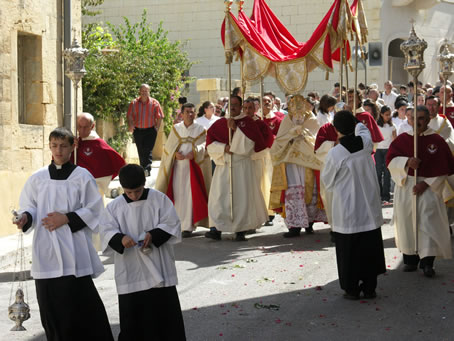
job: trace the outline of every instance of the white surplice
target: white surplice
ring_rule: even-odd
[[[173,204],[166,195],[150,188],[146,199],[131,202],[127,202],[123,195],[118,197],[108,205],[100,221],[100,231],[103,250],[107,250],[109,241],[119,232],[128,235],[137,243],[144,233],[158,228],[170,234],[171,238],[158,248],[151,244],[152,253],[144,254],[137,245],[130,248],[124,248],[124,254],[114,253],[115,269],[115,278],[118,294],[126,294],[141,291],[160,286],[173,286],[178,284],[173,245],[181,241],[181,231],[180,222]]]
[[[37,171],[28,179],[20,196],[20,212],[29,212],[33,220],[33,224],[26,232],[34,231],[32,251],[32,260],[31,275],[36,279],[46,279],[72,275],[79,277],[90,275],[95,278],[105,270],[92,244],[92,232],[98,232],[98,219],[104,208],[103,203],[94,178],[87,170],[77,166],[66,180],[52,180],[47,166]],[[51,212],[58,212],[63,214],[74,212],[84,221],[87,226],[74,233],[67,224],[62,226],[51,232],[43,227],[42,220]]]
[[[449,224],[445,205],[442,196],[442,194],[447,176],[443,176],[427,178],[417,176],[417,182],[425,181],[430,187],[417,197],[418,252],[418,255],[422,258],[429,256],[435,256],[447,259],[452,258],[451,242],[448,228]],[[395,183],[393,223],[394,222],[396,232],[396,244],[399,250],[404,254],[411,255],[415,254],[415,238],[412,215],[412,202],[414,181],[414,177],[408,175],[408,168],[406,165],[409,157],[394,157],[389,164],[388,168]],[[422,134],[432,134],[433,130],[429,129]],[[412,131],[407,133],[412,135]]]
[[[266,207],[269,207],[270,195],[271,183],[272,179],[273,167],[269,148],[267,148],[257,153],[254,152],[251,157],[254,163],[255,177],[259,184],[265,203]],[[274,216],[274,212],[270,210],[269,214]]]
[[[173,189],[175,208],[180,219],[181,223],[181,229],[184,231],[193,231],[195,228],[193,222],[193,203],[190,176],[190,162],[188,159],[182,160],[175,159],[173,171]],[[201,124],[194,123],[187,127],[182,122],[175,125],[174,127],[179,136],[188,142],[182,143],[178,151],[184,155],[186,155],[190,152],[194,152],[194,155],[199,154],[205,154],[205,134],[200,141],[196,141],[203,133],[205,129]],[[194,151],[193,148],[193,141],[194,143]]]
[[[216,141],[207,146],[208,153],[216,164],[216,168],[213,177],[209,195],[208,208],[210,220],[219,231],[228,232],[240,232],[258,228],[268,220],[268,214],[264,199],[258,182],[256,178],[253,162],[250,158],[254,151],[254,141],[250,140],[238,127],[233,136],[230,151],[234,154],[230,155],[224,152],[226,144]],[[230,191],[229,169],[232,158],[233,206],[233,222],[231,218]]]
[[[361,136],[363,143],[363,149],[355,153],[351,153],[343,146],[340,143],[330,150],[326,158],[324,167],[321,174],[321,179],[327,191],[331,191],[333,195],[331,206],[332,224],[333,231],[345,234],[349,234],[370,231],[378,228],[383,225],[383,221],[380,196],[380,191],[374,163],[370,155],[373,150],[373,144],[368,128],[361,123],[357,123],[355,131],[356,136]]]

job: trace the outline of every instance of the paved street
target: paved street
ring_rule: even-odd
[[[227,234],[220,243],[203,237],[204,229],[200,229],[193,238],[185,240],[176,247],[176,254],[179,283],[178,289],[183,310],[188,340],[409,340],[452,340],[454,336],[454,261],[436,261],[437,276],[432,279],[425,278],[421,273],[402,273],[401,255],[396,251],[392,228],[387,224],[383,228],[385,251],[388,271],[386,275],[379,277],[378,298],[368,301],[348,301],[343,298],[338,284],[334,248],[330,241],[327,225],[315,224],[315,234],[290,240],[282,238],[281,234],[285,231],[282,219],[278,218],[274,227],[264,227],[257,234],[248,236],[248,242],[233,242]],[[26,332],[9,332],[12,325],[6,314],[11,289],[12,267],[1,269],[0,278],[0,303],[4,313],[0,315],[0,340],[45,340],[40,322],[33,281],[28,281],[29,303],[31,307],[32,318],[25,322]],[[114,333],[118,334],[118,307],[113,275],[113,265],[110,257],[102,257],[107,270],[95,282],[105,304]],[[384,209],[385,219],[389,221],[393,209]]]

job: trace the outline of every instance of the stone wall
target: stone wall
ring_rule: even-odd
[[[2,1],[0,12],[0,78],[0,187],[3,199],[0,206],[0,236],[16,232],[15,228],[10,222],[12,217],[9,209],[18,207],[19,194],[26,180],[32,173],[50,162],[51,155],[48,149],[48,136],[51,130],[63,124],[63,91],[62,44],[63,14],[62,1],[50,0],[21,0],[19,1]],[[80,0],[72,1],[73,25],[79,35],[81,22],[80,13]]]

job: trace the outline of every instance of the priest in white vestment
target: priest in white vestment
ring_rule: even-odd
[[[197,226],[209,227],[208,220],[208,194],[210,189],[211,179],[211,163],[205,148],[206,140],[206,131],[203,126],[194,122],[195,114],[193,103],[185,103],[182,107],[183,122],[176,124],[173,128],[166,142],[158,176],[156,182],[155,189],[167,194],[174,203],[178,215],[181,221],[182,235],[185,238],[190,237]]]
[[[442,195],[445,179],[454,172],[454,159],[447,143],[441,137],[428,127],[430,116],[428,109],[424,106],[418,106],[416,119],[418,120],[418,151],[417,160],[413,156],[413,136],[412,132],[401,134],[391,143],[387,156],[387,163],[392,177],[396,184],[394,199],[394,215],[393,219],[396,229],[396,243],[398,248],[403,254],[405,272],[416,271],[418,266],[423,270],[425,276],[432,277],[436,274],[433,268],[435,257],[447,259],[452,258],[451,242],[448,227],[448,218]],[[412,199],[415,194],[417,199],[417,235],[413,226],[412,213]],[[417,184],[414,186],[414,169],[417,169]]]
[[[241,113],[242,105],[242,99],[237,96],[232,96],[230,106],[231,119],[221,118],[212,125],[207,134],[207,149],[210,156],[216,164],[209,195],[208,209],[210,219],[217,230],[206,232],[205,237],[220,240],[222,232],[236,232],[236,241],[245,241],[245,231],[258,228],[268,220],[267,208],[257,180],[251,155],[266,148],[261,132],[253,119]],[[229,126],[232,131],[232,139],[229,145]],[[232,177],[230,177],[230,166],[232,166]],[[232,181],[232,191],[230,191],[230,181]]]

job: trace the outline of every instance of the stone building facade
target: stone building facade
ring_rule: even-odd
[[[48,135],[55,127],[63,125],[63,82],[64,74],[62,58],[64,22],[63,0],[20,0],[14,1],[0,0],[0,25],[2,29],[0,33],[0,188],[2,192],[0,210],[0,236],[13,233],[17,230],[11,223],[11,208],[17,208],[20,192],[27,178],[35,171],[50,162],[51,156],[48,145]],[[76,33],[80,35],[81,21],[80,0],[72,1],[72,26]]]
[[[407,75],[401,71],[402,60],[399,47],[401,40],[408,39],[410,28],[410,19],[414,17],[416,33],[428,42],[429,46],[425,54],[427,67],[421,76],[422,82],[436,82],[438,68],[436,60],[437,49],[442,38],[454,39],[453,24],[454,7],[452,0],[363,0],[369,28],[369,41],[374,45],[367,46],[380,60],[375,60],[376,67],[367,62],[367,83],[377,83],[381,87],[389,77],[396,83],[402,83],[408,80]],[[84,18],[87,22],[100,21],[121,24],[124,16],[135,22],[139,20],[143,10],[147,8],[148,18],[153,24],[162,21],[164,28],[169,31],[169,39],[187,41],[186,48],[191,59],[199,62],[190,69],[190,75],[198,79],[213,78],[226,78],[227,74],[223,48],[220,38],[220,29],[224,14],[224,2],[211,0],[109,0],[99,7],[103,13],[95,18]],[[302,1],[292,0],[267,0],[268,4],[297,40],[302,41],[307,40],[331,5],[333,0]],[[315,90],[323,93],[329,91],[339,78],[337,67],[326,81],[325,72],[317,69],[310,74],[305,93]],[[189,99],[198,104],[201,100],[195,83],[191,85]],[[265,88],[276,91],[279,95],[283,95],[272,78],[265,78]],[[239,62],[232,65],[233,78],[240,79]],[[253,0],[246,0],[244,7],[245,13],[251,13]],[[358,73],[360,82],[365,82],[366,72],[362,67]],[[349,86],[354,82],[354,75],[349,74]],[[258,92],[258,86],[254,85],[251,92]],[[236,13],[238,7],[234,4],[231,9]]]

